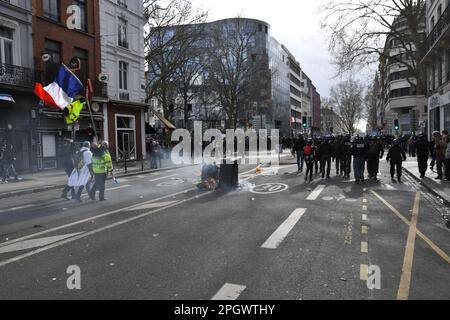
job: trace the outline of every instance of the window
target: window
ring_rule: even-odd
[[[8,64],[12,65],[14,63],[13,58],[13,36],[14,30],[12,29],[0,26],[0,63],[4,64]]]
[[[73,0],[73,4],[78,6],[80,9],[81,30],[87,32],[87,23],[86,4],[86,0]]]
[[[89,57],[88,51],[80,48],[74,48],[74,57],[78,58],[81,62],[79,71],[77,71],[77,75],[80,80],[82,83],[86,83],[87,80],[89,76],[89,72],[88,65],[89,61],[88,60],[88,55]]]
[[[128,48],[127,33],[127,22],[125,19],[119,18],[118,19],[118,45],[125,48]]]
[[[48,18],[55,21],[59,22],[60,20],[59,0],[43,0],[43,7],[44,17]]]
[[[61,55],[61,43],[53,40],[45,39],[44,47],[45,53],[49,54],[50,58],[45,64],[45,80],[47,84],[52,83],[55,78],[60,66],[62,60]]]
[[[126,91],[128,90],[128,63],[121,61],[119,63],[119,89]]]
[[[135,122],[135,117],[127,115],[116,115],[116,126],[117,130],[116,134],[117,140],[117,159],[120,161],[125,159],[130,160],[136,160],[136,155]]]
[[[443,84],[443,62],[441,56],[438,61],[438,80],[437,85],[438,87]]]

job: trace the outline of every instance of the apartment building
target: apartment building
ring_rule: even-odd
[[[421,53],[422,57],[422,63],[426,68],[427,72],[428,92],[428,112],[429,136],[434,131],[450,130],[450,0],[432,0],[426,2],[426,10],[427,14],[426,29],[427,37]]]
[[[297,135],[303,133],[304,129],[302,126],[302,91],[301,93],[302,79],[301,77],[302,73],[300,63],[295,59],[294,55],[289,52],[287,48],[283,46],[288,58],[289,66],[290,92],[291,118],[291,129],[293,135]]]
[[[401,41],[390,34],[386,40],[384,56],[387,58],[381,60],[380,70],[382,82],[381,86],[384,103],[384,115],[385,123],[383,132],[387,134],[397,134],[391,122],[396,119],[399,119],[400,127],[399,134],[404,134],[419,133],[424,131],[426,126],[427,110],[427,103],[425,95],[417,91],[417,80],[407,67],[415,63],[416,58],[415,53],[420,48],[414,48],[414,44],[410,44],[412,50],[407,51]],[[403,17],[396,17],[393,26],[406,34],[408,32],[407,25]],[[425,21],[419,26],[424,34],[425,31]]]
[[[38,100],[33,93],[35,81],[39,80],[40,74],[34,69],[32,35],[32,0],[10,0],[8,1],[0,1],[0,145],[6,143],[14,145],[17,153],[16,169],[20,171],[32,171],[36,166],[35,160],[32,156],[34,145],[33,137],[29,129],[33,126],[36,113],[32,113],[33,107],[37,105]]]
[[[103,105],[105,139],[110,142],[111,153],[113,158],[118,161],[126,160],[138,160],[145,157],[145,113],[147,109],[145,89],[144,31],[145,19],[143,15],[143,0],[100,0],[100,13],[101,67],[102,78],[107,88],[107,98]]]

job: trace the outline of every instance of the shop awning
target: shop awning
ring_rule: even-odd
[[[5,101],[15,103],[15,102],[14,98],[10,95],[8,94],[0,93],[0,101]]]
[[[153,111],[154,115],[158,117],[161,122],[166,126],[166,128],[174,130],[176,129],[176,126],[174,125],[167,119],[162,115],[157,112]]]

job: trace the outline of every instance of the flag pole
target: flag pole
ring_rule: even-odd
[[[93,128],[95,136],[97,139],[97,141],[99,141],[99,137],[98,137],[94,119],[93,116],[91,107],[90,102],[90,94],[88,94],[93,92],[92,88],[92,84],[91,79],[89,79],[87,80],[86,93],[86,101],[90,115],[91,121]]]

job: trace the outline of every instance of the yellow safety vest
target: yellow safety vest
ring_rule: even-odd
[[[98,174],[112,172],[113,170],[113,166],[111,157],[109,152],[105,152],[102,156],[101,158],[95,157],[92,158],[92,162],[93,170],[94,174]]]
[[[85,103],[82,103],[78,100],[73,102],[68,106],[67,106],[65,112],[65,118],[66,124],[73,124],[77,121],[80,116],[80,114],[84,107]]]

